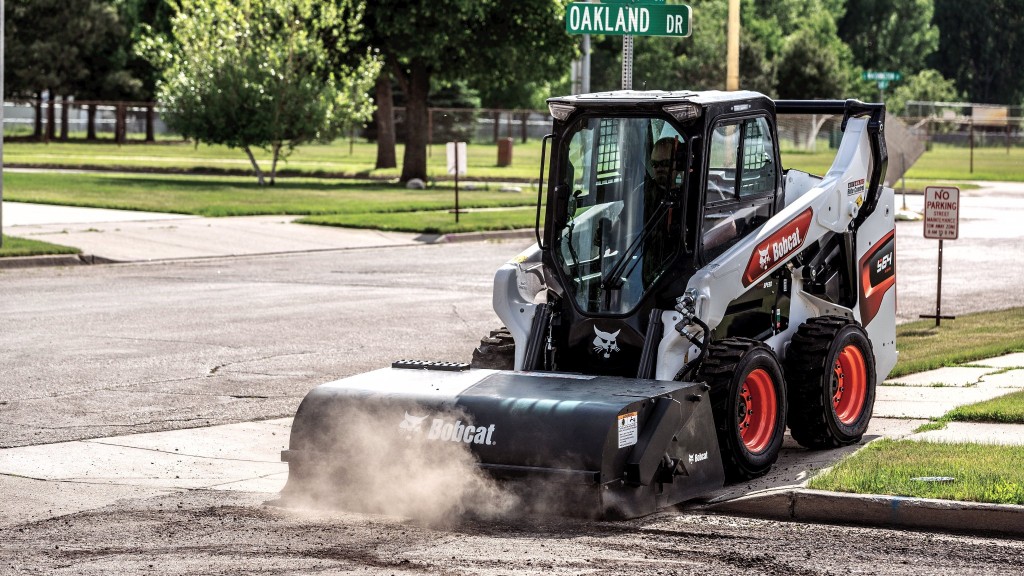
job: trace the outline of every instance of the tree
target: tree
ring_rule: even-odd
[[[252,151],[259,147],[271,152],[270,184],[274,184],[278,160],[286,157],[297,145],[311,141],[330,141],[349,123],[369,118],[373,106],[365,95],[379,71],[379,61],[365,54],[355,67],[333,70],[324,41],[325,36],[339,43],[351,42],[358,32],[362,5],[344,0],[331,4],[321,4],[311,0],[181,0],[178,13],[172,19],[173,42],[153,35],[143,46],[145,52],[164,72],[157,91],[168,112],[167,121],[172,128],[197,141],[243,149],[250,161],[262,186],[264,175]]]
[[[1020,72],[1020,63],[1024,58],[1024,0],[992,0],[982,3],[966,3],[949,0],[935,0],[935,22],[940,34],[940,46],[931,59],[931,66],[947,77],[954,79],[958,88],[973,102],[988,103],[1019,104],[1024,97],[1024,76]]]
[[[906,109],[907,102],[912,101],[945,102],[952,102],[960,100],[960,95],[956,89],[954,81],[943,77],[940,72],[930,69],[926,69],[912,76],[905,78],[903,82],[895,88],[886,102],[888,112],[899,115],[903,113]]]
[[[52,103],[57,94],[63,94],[65,101],[64,112],[66,116],[68,95],[105,98],[118,98],[133,95],[140,83],[125,69],[129,31],[123,24],[119,3],[114,0],[35,0],[31,2],[5,2],[6,36],[5,56],[7,61],[4,69],[6,93],[13,96],[34,97],[40,102],[43,91],[51,97],[51,112],[47,135],[53,137],[54,120]],[[42,136],[39,112],[41,104],[37,104],[37,137]],[[67,121],[63,125],[62,136],[66,137]]]
[[[803,16],[799,27],[784,39],[777,63],[777,92],[779,98],[810,99],[849,97],[859,81],[859,70],[853,66],[851,49],[837,36],[834,15],[823,10]]]
[[[846,14],[838,23],[838,35],[852,50],[855,62],[864,69],[887,71],[900,71],[907,77],[925,68],[928,57],[938,48],[939,30],[932,22],[934,9],[934,0],[847,0]]]
[[[427,100],[432,80],[444,82],[461,80],[495,89],[562,77],[574,53],[572,40],[564,29],[564,0],[520,0],[516,2],[504,2],[500,0],[404,0],[387,2],[374,2],[367,5],[366,22],[371,40],[380,51],[389,72],[398,81],[406,100],[406,146],[400,180],[426,179],[426,151],[428,128]]]

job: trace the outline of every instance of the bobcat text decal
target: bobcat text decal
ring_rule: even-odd
[[[761,242],[755,249],[751,256],[743,278],[744,288],[751,285],[777,264],[786,260],[793,255],[804,243],[809,229],[813,214],[813,210],[809,208]]]

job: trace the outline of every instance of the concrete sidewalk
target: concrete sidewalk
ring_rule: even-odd
[[[287,478],[287,466],[280,461],[280,451],[287,447],[291,418],[80,441],[0,450],[0,526],[102,507],[123,498],[172,493],[193,489],[240,490],[267,494],[268,500],[281,490]],[[861,446],[827,451],[809,451],[799,447],[788,437],[779,461],[770,474],[751,482],[728,486],[705,503],[690,508],[771,518],[984,532],[994,526],[1017,527],[1017,534],[1024,534],[1024,506],[1007,506],[809,491],[806,486],[808,479]],[[1024,425],[952,424],[945,430],[914,434],[913,430],[930,418],[938,418],[954,407],[1024,389],[1024,353],[974,363],[968,368],[942,369],[895,380],[878,388],[875,415],[865,441],[883,437],[934,441],[1024,444]]]
[[[421,244],[437,241],[438,236],[296,224],[297,216],[265,216],[210,218],[172,214],[3,202],[4,234],[79,248],[87,260],[95,256],[100,261],[129,262],[266,254]],[[43,258],[35,258],[34,265],[70,263],[67,258]]]

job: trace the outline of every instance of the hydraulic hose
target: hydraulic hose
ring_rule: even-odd
[[[681,381],[690,375],[696,372],[699,368],[707,354],[707,351],[710,344],[710,329],[707,324],[695,316],[690,318],[690,322],[699,326],[703,332],[703,338],[698,341],[695,336],[692,336],[681,329],[679,329],[680,334],[687,338],[693,344],[699,347],[699,352],[697,357],[693,360],[685,364],[683,368],[676,374],[674,380]]]

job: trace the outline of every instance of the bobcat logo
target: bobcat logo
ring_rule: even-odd
[[[411,437],[413,433],[420,433],[421,427],[423,422],[428,416],[417,417],[409,414],[405,411],[404,420],[399,424],[399,428],[405,432],[407,437]]]
[[[769,252],[770,247],[766,246],[763,250],[758,250],[759,258],[759,263],[762,270],[766,270],[768,267],[770,261]]]
[[[611,353],[620,351],[616,341],[617,337],[621,331],[621,329],[613,333],[603,332],[594,326],[596,337],[593,342],[594,348],[594,352],[602,355],[605,359],[610,358]]]

